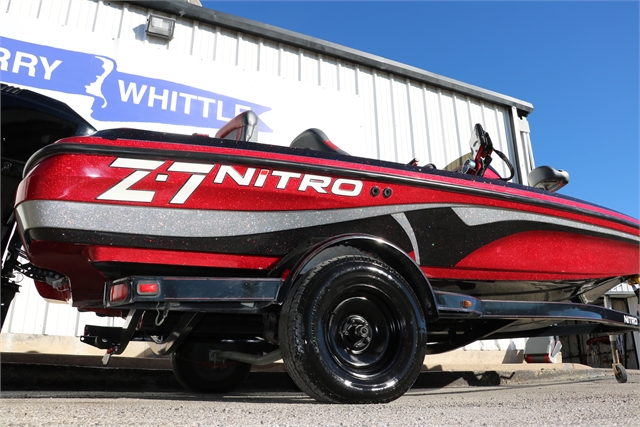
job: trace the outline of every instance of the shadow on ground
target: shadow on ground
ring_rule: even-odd
[[[0,387],[4,391],[176,391],[183,390],[170,370],[95,367],[12,363],[2,363]],[[427,388],[437,388],[449,386],[498,386],[511,378],[503,373],[492,371],[481,372],[458,371],[454,372],[422,372],[413,387],[414,389]],[[237,391],[263,391],[268,392],[299,391],[286,372],[252,372],[247,380]]]

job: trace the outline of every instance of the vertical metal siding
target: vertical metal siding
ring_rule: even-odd
[[[118,35],[118,40],[125,42],[132,42],[137,41],[142,42],[146,37],[145,31],[147,20],[147,11],[143,8],[125,3],[123,4],[122,17],[120,28]]]
[[[376,142],[377,148],[377,153],[375,157],[385,160],[396,161],[396,149],[394,129],[393,105],[392,90],[389,76],[374,70],[374,85],[373,90],[375,94],[377,122],[377,132],[378,138]]]
[[[230,65],[236,65],[238,37],[237,33],[221,28],[217,28],[214,62]],[[177,34],[172,41],[168,43],[169,47],[177,38]]]
[[[20,293],[16,295],[10,307],[2,332],[13,332],[31,334],[40,334],[44,333],[44,326],[47,321],[52,321],[47,317],[48,311],[48,303],[40,297],[32,282],[21,285]],[[65,333],[59,333],[59,335],[68,335]]]
[[[86,312],[82,313],[65,303],[51,303],[46,301],[40,296],[31,280],[25,279],[21,284],[20,292],[16,296],[11,305],[2,329],[2,333],[36,334],[66,336],[81,336],[85,325],[90,324],[100,326],[124,326],[124,319],[117,318],[99,317],[93,313]]]
[[[375,75],[374,71],[363,67],[357,69],[358,92],[362,100],[363,104],[364,136],[365,145],[362,150],[364,157],[379,158],[379,153],[378,142],[379,138],[378,133],[378,116],[376,107],[377,103],[375,90],[371,90],[374,84]]]
[[[340,91],[340,72],[337,60],[333,58],[320,55],[319,58],[319,76],[321,76],[320,86],[327,90],[334,91]]]
[[[278,43],[261,39],[259,53],[258,71],[271,76],[280,76],[280,49]]]
[[[258,71],[258,66],[260,58],[259,52],[260,46],[259,40],[253,36],[242,36],[242,43],[240,43],[238,51],[238,59],[237,66],[242,69],[248,71]]]
[[[358,95],[357,78],[357,74],[355,64],[345,63],[339,60],[337,61],[338,73],[337,77],[338,83],[336,89],[343,93],[354,95]]]
[[[97,2],[97,8],[93,23],[94,27],[93,32],[100,35],[105,38],[110,39],[119,39],[120,27],[122,21],[123,7],[122,5],[109,2]]]
[[[217,33],[215,27],[203,27],[196,23],[196,28],[194,32],[193,43],[191,54],[195,57],[203,61],[213,61],[215,50]]]
[[[422,164],[430,162],[441,168],[457,158],[469,152],[468,141],[473,123],[480,123],[489,131],[496,147],[507,155],[515,165],[510,110],[506,107],[495,105],[408,79],[281,43],[176,16],[177,23],[174,38],[167,43],[147,39],[144,30],[149,13],[168,15],[125,3],[93,0],[0,0],[0,12],[32,19],[34,24],[43,23],[56,24],[63,32],[66,26],[106,40],[113,40],[142,48],[157,48],[163,56],[158,59],[159,66],[177,65],[181,56],[190,55],[204,62],[224,64],[322,88],[326,91],[360,96],[363,109],[353,113],[364,120],[362,147],[342,147],[347,150],[369,157],[406,163],[416,156]],[[8,315],[5,332],[43,333],[61,335],[79,335],[85,323],[107,325],[115,321],[88,314],[81,314],[67,306],[47,303],[40,298],[31,284],[25,282]],[[528,172],[533,166],[529,134],[522,133],[522,147],[518,149]],[[504,175],[506,169],[497,158],[493,165]]]
[[[45,19],[49,22],[59,25],[66,25],[66,20],[70,4],[70,0],[60,0],[58,1],[54,1],[44,2],[40,4],[40,9],[39,16]]]
[[[94,32],[94,24],[97,17],[98,3],[93,1],[72,0],[68,11],[67,26],[88,32]]]
[[[299,81],[301,72],[300,67],[300,53],[299,49],[286,46],[281,43],[278,45],[279,50],[279,54],[278,58],[279,64],[278,68],[279,72],[279,76],[288,80]]]
[[[171,42],[167,44],[167,49],[172,53],[178,55],[192,55],[192,51],[194,32],[197,26],[195,26],[193,21],[179,20],[176,23],[174,31],[174,38]],[[235,49],[232,55],[235,60]]]
[[[299,81],[305,83],[316,86],[320,86],[319,71],[319,62],[316,54],[300,50],[298,51],[299,59]]]
[[[395,149],[394,152],[395,161],[402,163],[408,163],[414,156],[413,152],[412,133],[410,107],[408,103],[407,88],[407,84],[406,79],[399,80],[396,78],[391,78],[391,83],[390,87],[392,95],[391,112],[393,120]]]
[[[454,94],[438,89],[438,97],[441,116],[442,128],[443,133],[441,142],[437,145],[444,152],[446,160],[445,164],[458,157],[462,150],[461,148],[463,143],[458,132],[458,118],[456,115]],[[437,167],[443,167],[439,165]]]
[[[442,124],[441,111],[439,105],[439,95],[437,90],[424,84],[421,85],[424,108],[423,126],[426,132],[426,137],[427,149],[425,153],[427,157],[421,160],[433,163],[437,166],[441,167],[445,166],[444,154],[441,147],[443,131],[442,130]]]
[[[406,86],[408,109],[408,115],[409,125],[411,129],[411,152],[415,158],[419,160],[420,164],[424,164],[430,162],[431,156],[428,147],[428,130],[426,120],[426,113],[423,90],[424,87],[408,80],[406,80]]]

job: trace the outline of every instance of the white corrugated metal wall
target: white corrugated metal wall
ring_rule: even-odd
[[[75,29],[120,42],[142,45],[157,45],[157,49],[168,58],[178,55],[189,55],[200,59],[235,66],[241,69],[273,75],[284,79],[321,87],[326,90],[358,95],[364,100],[366,156],[391,161],[406,162],[417,156],[423,163],[430,162],[441,168],[470,151],[467,144],[473,124],[480,122],[491,135],[495,146],[516,163],[511,130],[509,107],[492,104],[477,99],[318,54],[227,29],[177,17],[175,36],[170,42],[161,44],[145,37],[144,27],[149,13],[164,14],[125,3],[116,3],[93,0],[0,0],[0,10],[9,15],[16,15],[34,19],[34,25],[41,21]],[[493,165],[504,175],[507,171],[500,161]]]
[[[515,165],[519,165],[523,176],[534,166],[526,119],[518,120],[516,133],[512,133],[512,117],[517,117],[514,107],[499,105],[347,61],[228,29],[147,9],[126,3],[91,0],[0,0],[0,10],[5,19],[20,17],[33,22],[33,27],[44,23],[58,26],[59,31],[81,31],[91,36],[146,49],[157,49],[158,63],[169,63],[186,55],[207,61],[229,65],[244,70],[276,76],[282,79],[320,87],[326,90],[360,96],[364,111],[353,113],[362,114],[364,125],[364,156],[406,163],[415,156],[423,163],[432,163],[441,168],[469,151],[468,142],[473,124],[481,123],[490,134],[496,148],[505,153]],[[79,314],[63,305],[44,303],[27,279],[20,293],[16,296],[2,332],[80,335],[85,323],[107,325],[113,321],[88,314]],[[147,38],[144,29],[149,12],[178,19],[172,41],[162,43]],[[492,164],[503,175],[509,174],[501,161]],[[517,159],[515,149],[521,154]],[[349,145],[341,147],[350,150]]]

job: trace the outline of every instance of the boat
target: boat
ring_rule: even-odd
[[[212,138],[206,135],[181,135],[132,129],[102,130],[90,135],[68,137],[41,149],[28,160],[16,197],[15,216],[28,265],[20,269],[35,279],[37,289],[44,298],[69,301],[80,310],[128,319],[124,328],[87,327],[82,341],[106,350],[105,364],[112,354],[120,354],[130,340],[147,340],[158,354],[171,354],[176,378],[190,390],[221,391],[237,386],[246,376],[251,364],[264,364],[282,358],[295,383],[311,396],[323,402],[386,402],[401,396],[416,379],[425,354],[454,350],[478,339],[594,332],[617,333],[638,329],[638,317],[589,304],[620,283],[638,283],[640,270],[640,222],[634,218],[554,192],[568,182],[568,172],[544,166],[529,173],[529,185],[507,182],[490,166],[494,155],[509,160],[492,146],[490,135],[477,123],[470,132],[470,154],[446,170],[412,160],[406,164],[349,156],[317,128],[304,131],[287,147],[258,144],[256,115],[246,111],[232,120]],[[216,368],[203,372],[202,363]]]

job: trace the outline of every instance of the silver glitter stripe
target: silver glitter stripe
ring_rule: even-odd
[[[415,261],[419,266],[420,262],[419,249],[416,237],[414,231],[404,213],[396,213],[391,216],[399,223],[406,233],[411,243],[415,257]]]
[[[602,227],[571,220],[550,216],[540,214],[509,210],[471,206],[452,206],[453,210],[466,225],[471,226],[500,222],[513,221],[522,221],[553,224],[581,230],[599,233],[615,236],[640,242],[640,237],[627,233]]]
[[[19,226],[22,231],[34,228],[50,228],[158,236],[183,237],[229,237],[281,231],[348,221],[417,210],[453,206],[449,204],[419,204],[366,207],[345,209],[290,211],[231,211],[180,209],[87,203],[46,200],[32,200],[20,204],[16,209]]]

